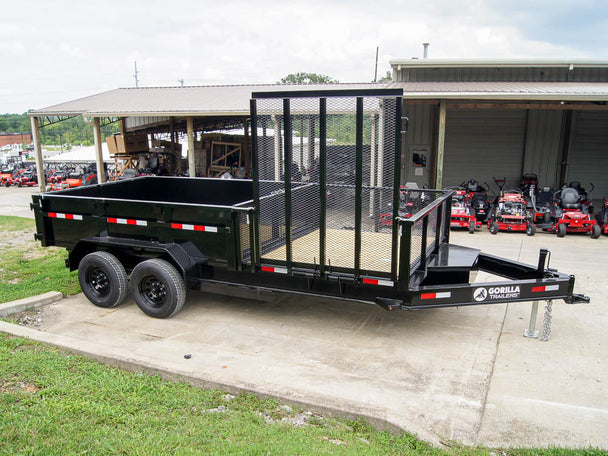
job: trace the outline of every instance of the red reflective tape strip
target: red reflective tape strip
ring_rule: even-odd
[[[265,272],[275,272],[275,268],[273,267],[266,266],[262,266],[261,270]]]
[[[540,286],[534,287],[532,288],[532,292],[554,291],[558,291],[559,289],[559,285],[549,285],[547,286]]]
[[[182,229],[182,224],[175,223],[171,223],[171,228],[174,229]]]
[[[63,219],[74,220],[83,220],[83,216],[81,215],[76,214],[72,214],[56,213],[52,212],[47,215],[51,218]]]
[[[387,286],[392,287],[394,284],[394,282],[387,280],[371,278],[367,277],[363,277],[362,282],[363,284],[367,284],[383,286]]]
[[[447,298],[451,297],[451,292],[438,292],[434,293],[425,293],[421,294],[421,299],[438,299]]]
[[[147,226],[147,221],[142,220],[130,219],[114,218],[110,217],[106,219],[108,223],[119,224],[133,225],[142,226]]]
[[[286,268],[261,265],[261,270],[264,272],[270,272],[282,274],[288,274],[288,272]]]
[[[177,223],[172,223],[171,226],[173,229],[188,230],[192,231],[209,232],[213,232],[217,233],[218,231],[218,227],[187,224]]]

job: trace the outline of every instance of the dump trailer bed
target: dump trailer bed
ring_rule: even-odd
[[[67,266],[78,271],[83,293],[96,305],[106,307],[118,306],[130,291],[140,308],[153,317],[170,317],[184,304],[187,290],[216,283],[376,303],[390,310],[560,299],[570,302],[585,299],[574,294],[574,277],[548,268],[548,251],[540,251],[538,265],[526,265],[449,243],[451,192],[422,189],[408,192],[408,214],[400,212],[400,173],[401,96],[394,91],[336,91],[252,94],[253,180],[164,177],[142,177],[32,196],[38,237],[44,246],[56,245],[68,249]],[[480,270],[496,275],[495,282],[471,284],[471,273]],[[298,170],[309,169],[306,177]]]

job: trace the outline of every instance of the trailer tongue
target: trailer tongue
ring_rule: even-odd
[[[315,92],[303,91],[254,93],[251,101],[252,181],[161,177],[143,177],[33,196],[38,239],[45,245],[65,246],[70,253],[66,265],[77,270],[84,294],[96,305],[107,308],[121,304],[129,289],[139,307],[150,316],[162,318],[174,315],[184,303],[187,289],[217,283],[377,303],[389,311],[511,302],[563,299],[567,302],[589,301],[586,297],[574,293],[574,277],[548,268],[548,252],[542,249],[536,266],[487,255],[476,249],[449,244],[452,192],[422,189],[407,192],[412,213],[400,213],[400,174],[401,136],[407,121],[401,117],[401,90],[338,90]],[[485,271],[503,279],[486,283],[471,283],[473,271]],[[392,223],[386,223],[388,213]]]

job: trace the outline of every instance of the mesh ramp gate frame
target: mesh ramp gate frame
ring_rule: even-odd
[[[356,278],[364,275],[390,279],[396,283],[398,268],[398,224],[382,225],[380,214],[389,212],[393,221],[399,216],[400,150],[402,90],[379,89],[375,90],[333,90],[253,93],[251,99],[254,195],[255,204],[258,208],[254,244],[256,269],[262,269],[266,264],[281,267],[288,273],[300,270],[312,270],[318,276],[337,273],[352,274]]]

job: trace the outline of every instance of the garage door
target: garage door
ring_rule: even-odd
[[[570,146],[567,171],[567,182],[579,181],[586,189],[591,181],[595,186],[593,194],[594,199],[608,197],[608,112],[588,111],[576,111],[573,116],[574,128]]]
[[[523,150],[525,142],[526,124],[526,110],[448,110],[446,118],[446,129],[443,177],[444,187],[457,185],[472,178],[483,184],[488,183],[492,193],[498,192],[492,177],[500,178],[507,177],[506,188],[518,187],[521,179]]]

